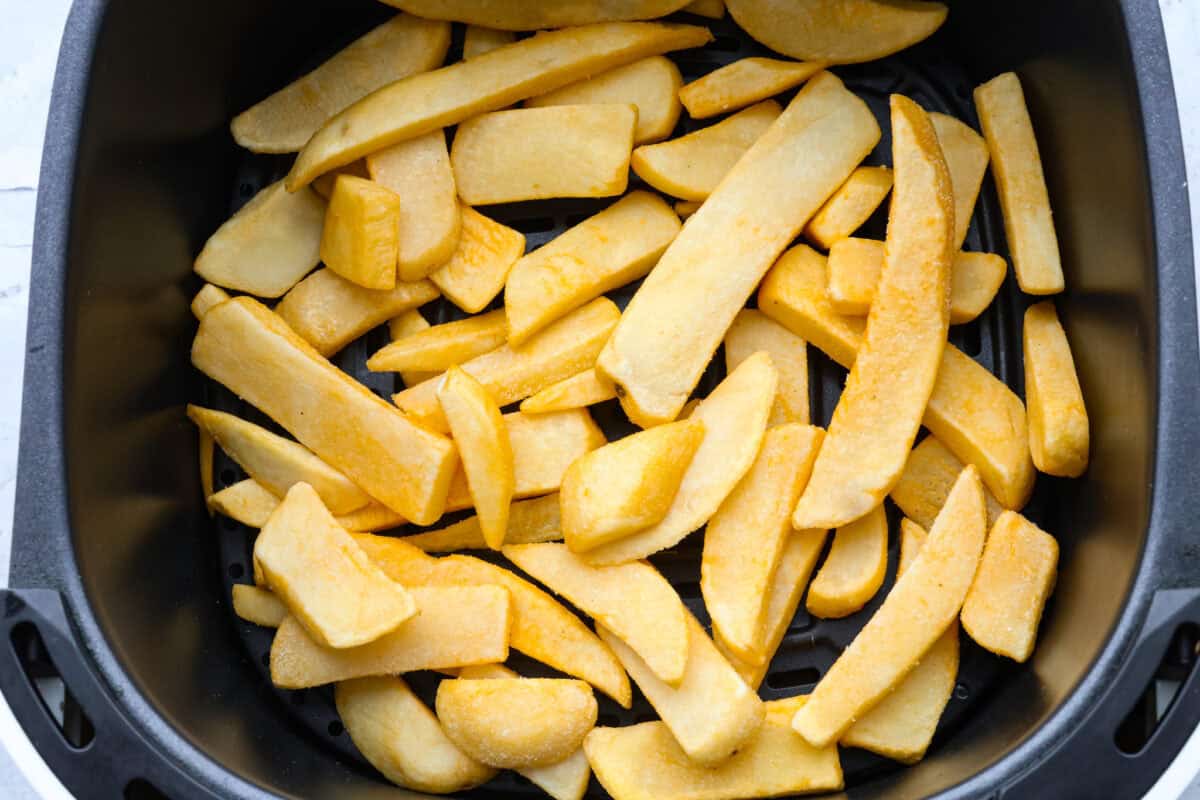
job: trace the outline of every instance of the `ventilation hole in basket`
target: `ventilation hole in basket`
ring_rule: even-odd
[[[523,233],[538,233],[547,232],[553,230],[555,226],[554,220],[549,217],[537,217],[516,220],[510,223],[510,226]]]
[[[954,695],[957,699],[962,700],[968,699],[970,692],[969,688],[964,683],[958,683],[954,690]]]
[[[290,698],[293,705],[298,706],[303,706],[306,702],[306,694],[305,690],[298,690],[290,693]]]
[[[1121,752],[1131,755],[1139,753],[1151,739],[1164,718],[1173,711],[1173,704],[1180,688],[1196,665],[1200,648],[1200,626],[1193,623],[1184,623],[1177,628],[1167,646],[1157,669],[1152,677],[1114,733],[1114,743]]]
[[[796,669],[769,673],[766,680],[769,687],[778,690],[795,688],[814,685],[820,680],[821,675],[819,670],[812,667],[804,667]]]
[[[124,800],[170,800],[168,796],[144,779],[138,778],[127,784],[123,792],[123,796]]]
[[[344,726],[339,720],[334,720],[328,723],[327,729],[330,736],[334,737],[341,736],[344,731]]]
[[[86,715],[63,680],[38,630],[32,623],[22,622],[13,628],[10,636],[11,644],[28,681],[41,700],[44,708],[54,721],[61,735],[72,748],[80,749],[88,745],[96,736],[90,719]]]
[[[220,471],[219,478],[221,484],[226,487],[236,482],[236,474],[232,468],[225,468]]]
[[[242,578],[245,573],[244,567],[239,563],[231,563],[228,569],[229,576],[234,580],[238,580]]]
[[[598,715],[598,725],[606,727],[615,727],[620,723],[617,715],[610,713],[603,713]]]

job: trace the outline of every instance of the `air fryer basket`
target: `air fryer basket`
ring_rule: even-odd
[[[288,167],[289,158],[252,156],[233,146],[227,119],[390,13],[379,4],[224,0],[182,4],[77,2],[64,41],[48,134],[39,208],[11,592],[6,592],[4,621],[12,646],[0,649],[0,686],[36,745],[67,786],[82,797],[138,796],[149,785],[172,797],[397,797],[364,762],[337,721],[328,689],[284,693],[271,688],[264,665],[271,633],[232,616],[228,587],[249,579],[251,530],[205,513],[196,482],[194,432],[181,411],[188,400],[255,414],[189,368],[191,259],[218,222]],[[1069,292],[1057,300],[1073,343],[1093,423],[1093,466],[1080,482],[1041,478],[1027,513],[1059,538],[1063,550],[1059,583],[1031,663],[1021,667],[992,656],[965,637],[958,683],[925,763],[906,770],[859,750],[841,751],[850,796],[1134,797],[1154,781],[1200,718],[1194,651],[1171,658],[1184,685],[1145,746],[1125,753],[1115,739],[1172,645],[1193,648],[1200,607],[1200,542],[1186,528],[1197,503],[1187,459],[1200,443],[1185,410],[1198,388],[1194,287],[1178,132],[1160,23],[1153,0],[1080,3],[953,4],[949,24],[928,43],[881,62],[834,70],[886,121],[887,95],[896,91],[978,126],[969,94],[977,82],[1007,68],[1020,71],[1038,131],[1062,242]],[[882,600],[883,590],[862,613],[845,620],[818,620],[800,610],[762,688],[764,698],[807,691]],[[976,322],[952,329],[951,339],[1021,393],[1020,321],[1025,302],[1010,276],[995,305]],[[494,207],[487,212],[524,231],[533,248],[611,201],[555,201]],[[58,729],[30,684],[37,667],[58,671],[96,736],[86,743]],[[705,49],[674,54],[687,79],[741,56],[766,53],[731,23],[690,18],[710,26],[718,38]],[[698,536],[653,559],[706,623],[698,589]],[[968,235],[966,249],[1008,253],[990,178]],[[827,423],[846,373],[810,347],[814,422]],[[336,362],[380,394],[391,394],[394,377],[365,371],[365,357],[387,339],[380,329],[345,349]],[[642,721],[653,713],[638,693],[631,712],[602,700],[602,723]],[[501,797],[538,792],[522,779],[506,776],[471,795]],[[629,431],[613,402],[593,410],[611,438]],[[240,479],[236,466],[217,452],[217,487]],[[449,303],[424,308],[432,322],[460,315]],[[697,390],[705,394],[723,375],[718,357]],[[868,163],[891,161],[886,135]],[[417,676],[413,686],[428,693],[437,679]],[[33,631],[45,645],[31,669]],[[884,219],[868,222],[869,235],[882,238]],[[524,659],[518,668],[535,675],[541,665]]]

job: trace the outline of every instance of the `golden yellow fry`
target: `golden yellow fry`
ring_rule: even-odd
[[[409,309],[388,322],[390,337],[393,343],[426,330],[431,327],[418,309]],[[405,386],[409,387],[440,374],[436,371],[410,370],[403,370],[400,374]]]
[[[682,227],[677,216],[660,196],[636,190],[599,213],[584,220],[518,261],[509,274],[505,290],[505,311],[507,315],[509,342],[518,348],[550,323],[602,294],[647,275]]]
[[[890,493],[890,497],[905,514],[918,525],[926,528],[932,525],[964,465],[959,459],[934,436],[930,435],[917,444],[910,453],[901,477]],[[1003,510],[991,493],[985,487],[985,499],[988,528],[992,526]]]
[[[725,13],[725,7],[724,0],[693,0],[681,10],[687,12],[715,19],[720,19],[724,17]]]
[[[458,194],[467,204],[480,205],[564,197],[604,197],[622,194],[627,186],[629,162],[637,119],[637,107],[627,103],[621,104],[556,106],[496,111],[467,120],[459,124],[450,153]]]
[[[257,586],[235,584],[232,588],[232,601],[235,614],[242,619],[260,626],[277,628],[288,614],[287,608],[272,591]]]
[[[510,31],[502,30],[476,25],[467,25],[465,32],[463,46],[463,60],[468,59],[511,43],[515,41],[515,34]]]
[[[507,530],[504,539],[506,544],[524,544],[558,540],[562,539],[558,494],[553,494],[532,499],[514,502],[510,508]],[[487,547],[477,515],[440,529],[404,537],[405,542],[428,553],[454,552],[459,550],[480,549]]]
[[[280,297],[316,266],[321,258],[319,252],[325,213],[325,202],[311,190],[289,193],[280,181],[263,189],[219,228],[207,241],[194,263],[194,270],[200,277],[215,285],[268,298]]]
[[[411,283],[397,283],[393,289],[384,291],[366,289],[340,277],[330,269],[319,269],[291,289],[275,308],[276,313],[302,338],[311,344],[321,355],[329,357],[366,332],[405,311],[424,304],[437,297],[437,290],[428,280]]]
[[[652,565],[642,561],[613,566],[592,567],[560,543],[507,545],[502,552],[517,566],[615,634],[643,659],[648,667],[658,678],[671,685],[678,685],[683,676],[688,655],[687,611],[675,590]]]
[[[201,322],[192,347],[192,362],[197,368],[267,414],[313,452],[383,504],[419,524],[430,524],[440,516],[458,459],[452,442],[415,424],[323,358],[289,328],[281,318],[250,298],[239,297],[211,309]]]
[[[486,307],[501,291],[511,268],[525,251],[525,238],[523,234],[483,215],[465,205],[460,205],[462,225],[457,247],[450,259],[431,273],[429,277],[447,298],[464,311],[475,313]]]
[[[490,780],[497,772],[465,754],[447,737],[435,715],[417,697],[400,677],[378,676],[339,682],[335,689],[336,708],[349,736],[363,756],[391,782],[414,791],[446,794],[468,789]]]
[[[669,136],[675,127],[681,112],[678,93],[683,81],[679,69],[670,59],[663,56],[654,56],[605,72],[594,77],[524,101],[525,108],[536,107],[587,104],[632,104],[638,109],[634,140],[635,144],[659,141]]]
[[[701,201],[677,201],[673,207],[677,215],[684,221],[699,209]]]
[[[326,213],[321,246],[321,259],[331,271],[365,289],[392,290],[396,283],[396,261],[398,249],[398,226],[401,204],[399,195],[390,189],[372,181],[348,175],[338,175]]]
[[[793,422],[768,430],[753,466],[709,521],[704,538],[700,585],[716,636],[741,659],[755,663],[765,655],[755,646],[762,643],[771,583],[786,540],[792,532],[790,521],[791,511],[807,482],[823,436],[821,429]]]
[[[1064,281],[1057,238],[1038,147],[1020,83],[1015,73],[1007,72],[975,88],[974,99],[991,157],[991,164],[1004,218],[1006,235],[1018,284],[1027,294],[1046,295],[1064,291]]]
[[[213,507],[208,503],[214,492],[213,466],[215,442],[212,436],[208,431],[201,427],[198,431],[198,458],[199,474],[202,492],[210,517],[213,513]]]
[[[608,643],[690,760],[704,766],[715,766],[736,752],[761,725],[764,717],[763,702],[746,685],[720,654],[695,618],[688,612],[686,616],[689,631],[688,658],[684,676],[676,687],[660,680],[627,644],[598,623],[596,632]]]
[[[701,119],[744,107],[800,85],[826,66],[819,62],[802,63],[762,57],[745,57],[719,68],[684,86],[679,91],[680,100],[692,118]]]
[[[388,530],[404,525],[408,520],[391,509],[378,502],[373,502],[360,509],[337,517],[338,524],[347,530],[357,532],[366,531],[370,532]]]
[[[707,198],[738,160],[783,112],[775,100],[766,100],[736,113],[726,119],[670,141],[639,147],[633,151],[630,164],[635,173],[653,187],[673,196],[700,202]],[[695,213],[699,206],[697,202],[688,212]]]
[[[915,763],[923,757],[934,735],[938,722],[955,686],[959,660],[958,623],[952,623],[921,658],[920,663],[898,684],[894,690],[848,728],[839,741],[842,746],[866,749],[905,764]],[[901,548],[898,575],[902,574],[917,556],[927,537],[926,532],[910,520],[901,520]]]
[[[563,533],[567,546],[574,552],[583,553],[642,530],[663,520],[674,502],[685,474],[705,437],[705,423],[698,419],[690,419],[639,432],[603,446],[579,458],[570,465],[563,476],[560,494]]]
[[[350,106],[321,127],[303,148],[286,180],[289,190],[294,191],[326,171],[388,146],[558,88],[599,73],[653,55],[703,45],[713,38],[704,27],[653,23],[607,23],[553,31],[510,44],[438,70],[400,80]]]
[[[880,130],[866,104],[826,72],[807,83],[783,113],[740,160],[687,224],[633,297],[597,362],[598,371],[614,381],[625,412],[635,423],[645,428],[675,419],[732,321],[773,261],[819,207],[878,141]],[[822,152],[821,159],[797,159],[796,152]]]
[[[351,163],[337,168],[321,175],[312,182],[311,187],[314,191],[327,201],[332,195],[337,179],[343,174],[364,179],[370,178],[365,159],[359,159]]]
[[[456,366],[452,366],[439,381],[438,399],[458,449],[472,499],[486,543],[495,550],[503,544],[508,525],[508,515],[515,485],[513,449],[498,406],[482,386]]]
[[[509,344],[460,364],[462,369],[482,384],[500,406],[524,399],[561,380],[594,366],[596,358],[621,315],[614,303],[606,298],[600,297],[554,322],[517,349]],[[431,380],[393,395],[393,401],[409,417],[432,430],[445,431],[447,426],[436,399],[436,381]]]
[[[422,17],[484,25],[504,30],[521,31],[584,25],[592,23],[650,19],[666,16],[684,6],[688,0],[574,0],[566,4],[558,0],[491,0],[482,4],[474,0],[384,0],[388,4]]]
[[[294,617],[289,616],[281,624],[272,643],[270,662],[272,681],[279,688],[300,689],[356,678],[500,662],[508,658],[508,639],[513,610],[506,589],[495,585],[414,587],[410,591],[419,612],[393,632],[365,645],[340,650],[322,647],[313,641]]]
[[[805,237],[816,246],[828,250],[837,242],[847,238],[866,222],[891,191],[893,179],[891,169],[885,166],[858,167],[809,222],[804,231]]]
[[[795,716],[792,727],[811,744],[824,747],[837,739],[852,723],[880,701],[914,668],[924,654],[955,620],[976,570],[986,533],[983,493],[976,468],[966,466],[934,525],[925,546],[907,571],[898,579],[881,606],[813,690],[808,703]]]
[[[930,112],[930,119],[936,132],[949,171],[955,199],[955,246],[960,249],[966,236],[989,159],[987,144],[981,135],[960,120],[942,113]]]
[[[406,76],[436,68],[441,65],[450,43],[450,25],[401,13],[352,43],[316,69],[235,117],[230,127],[237,144],[256,152],[283,153],[299,151],[314,133],[331,117],[377,89]]]
[[[447,261],[453,254],[458,244],[461,225],[461,218],[454,177],[443,131],[439,129],[370,154],[365,160],[371,179],[401,196],[397,225],[398,242],[396,264],[399,281],[410,282],[420,280]]]
[[[973,640],[990,651],[1021,662],[1026,661],[1032,652],[1044,606],[1055,584],[1059,549],[1055,538],[1022,516],[1005,510],[990,531],[977,572],[962,608],[961,619],[963,627]]]
[[[212,494],[207,501],[209,509],[220,513],[250,527],[261,528],[279,503],[279,498],[253,479],[245,479]]]
[[[415,370],[438,373],[495,349],[506,343],[508,327],[503,308],[498,310],[456,321],[433,326],[395,341],[375,353],[367,362],[368,369],[375,371],[406,371]]]
[[[795,58],[817,60],[843,64],[876,60],[904,49],[928,37],[942,25],[948,13],[947,6],[939,2],[925,2],[921,0],[725,0],[729,11],[738,25],[753,38],[775,51]]]
[[[802,793],[836,791],[844,786],[837,746],[814,749],[790,729],[789,719],[806,699],[802,696],[767,702],[764,723],[731,758],[712,768],[692,763],[664,723],[655,721],[619,728],[598,727],[584,739],[584,749],[600,783],[615,800],[739,800],[743,798],[789,796]]]
[[[810,418],[808,380],[807,349],[805,341],[757,310],[743,309],[735,318],[724,338],[726,372],[731,372],[755,352],[764,351],[768,353],[778,373],[777,391],[768,422],[769,426],[781,425],[789,422],[808,423]]]
[[[832,528],[851,522],[878,506],[899,477],[936,381],[947,334],[954,209],[948,173],[932,126],[923,110],[902,95],[891,96],[893,148],[896,180],[890,215],[885,265],[862,343],[835,411],[808,485],[791,519],[796,528]]]
[[[749,358],[725,378],[687,419],[704,423],[705,435],[685,473],[675,498],[662,521],[632,535],[588,551],[584,558],[594,564],[613,564],[638,559],[673,546],[690,533],[704,525],[751,467],[760,447],[776,391],[777,374],[767,353],[757,353]]]
[[[1028,308],[1024,316],[1023,345],[1025,368],[1025,388],[1029,417],[1029,442],[1034,465],[1044,473],[1067,477],[1078,477],[1087,469],[1090,444],[1089,421],[1074,361],[1066,335],[1051,301],[1044,301]]]
[[[190,307],[197,320],[201,319],[212,307],[230,298],[229,294],[222,289],[212,284],[206,283],[197,293],[193,299]]]
[[[863,517],[840,528],[835,533],[833,543],[824,563],[812,582],[807,597],[807,609],[813,615],[825,618],[841,618],[856,612],[866,605],[882,585],[887,567],[888,522],[882,504]]]
[[[612,383],[600,377],[593,368],[556,383],[521,402],[520,408],[523,413],[544,413],[585,407],[616,398],[615,388]]]

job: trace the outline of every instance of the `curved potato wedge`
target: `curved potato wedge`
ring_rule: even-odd
[[[823,618],[841,618],[857,612],[876,594],[884,579],[887,567],[888,522],[882,504],[863,517],[836,530],[830,553],[808,589],[807,608],[810,613]]]
[[[893,179],[891,169],[885,166],[866,166],[857,168],[809,222],[804,231],[805,237],[819,247],[828,250],[837,242],[847,238],[866,222],[884,200],[892,187]]]
[[[288,609],[273,592],[258,586],[235,584],[232,588],[232,602],[235,615],[244,620],[265,627],[277,628],[288,615]]]
[[[936,132],[949,171],[955,199],[955,248],[961,248],[967,234],[983,179],[989,160],[987,144],[983,137],[967,124],[951,116],[931,111],[930,118]]]
[[[333,272],[362,288],[385,291],[392,290],[396,283],[396,261],[399,243],[398,226],[401,209],[400,196],[394,191],[371,180],[344,174],[337,176],[326,212],[320,251],[322,262]]]
[[[521,402],[520,409],[523,413],[546,413],[585,407],[616,398],[615,387],[608,381],[600,377],[593,368],[554,384]]]
[[[805,341],[757,310],[745,309],[736,316],[724,339],[726,370],[728,374],[755,352],[764,351],[768,353],[778,373],[777,393],[768,421],[768,427],[791,423],[809,423],[809,403],[807,349]]]
[[[1026,398],[1028,403],[1030,448],[1034,464],[1043,472],[1056,476],[1077,477],[1087,470],[1090,442],[1089,421],[1071,350],[1065,333],[1052,302],[1044,301],[1028,308],[1024,316],[1023,335]]]
[[[799,85],[824,68],[825,64],[818,62],[801,63],[761,57],[745,57],[714,70],[679,89],[679,99],[692,118],[701,119],[734,110],[768,98]]]
[[[193,298],[190,308],[197,320],[201,319],[213,306],[230,299],[230,295],[218,286],[206,283]]]
[[[464,36],[462,58],[466,60],[514,42],[516,38],[514,32],[476,25],[467,25]]]
[[[525,544],[558,540],[562,539],[558,494],[552,494],[542,497],[514,502],[510,507],[507,530],[504,539],[506,544]],[[487,547],[478,516],[473,516],[437,530],[403,537],[403,541],[428,553],[439,553],[473,549],[483,549]]]
[[[501,291],[512,267],[525,251],[525,238],[523,234],[491,219],[464,205],[460,205],[462,225],[457,247],[450,259],[430,273],[429,278],[454,305],[469,313],[477,313],[487,306]]]
[[[903,474],[890,493],[891,499],[915,524],[924,527],[931,526],[963,468],[964,464],[934,436],[928,435],[910,451]],[[1003,509],[991,493],[985,487],[985,499],[988,529],[992,527]]]
[[[475,0],[383,0],[388,4],[425,18],[454,21],[513,31],[529,31],[583,25],[594,23],[652,19],[665,16],[683,7],[689,0],[573,0],[566,4],[558,0],[491,0],[482,4]]]
[[[504,309],[498,310],[426,328],[398,339],[378,351],[367,360],[367,368],[373,371],[419,371],[439,373],[499,347],[507,341],[508,327]]]

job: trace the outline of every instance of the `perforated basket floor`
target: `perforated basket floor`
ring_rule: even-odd
[[[942,111],[980,128],[971,100],[972,82],[945,54],[938,35],[917,47],[879,62],[833,69],[871,108],[881,123],[883,138],[865,163],[891,165],[888,95],[905,94],[930,111]],[[811,617],[801,604],[759,692],[765,700],[808,692],[879,606],[894,581],[898,550],[898,512],[888,501],[890,532],[888,572],[883,587],[862,611],[839,621]],[[951,328],[949,340],[1023,395],[1020,326],[1024,303],[1010,273],[994,304],[974,322]],[[230,617],[264,681],[296,723],[349,762],[373,772],[344,731],[336,713],[331,687],[298,691],[277,690],[271,685],[267,666],[273,632],[238,619]],[[1016,666],[985,652],[963,635],[958,682],[939,725],[931,751],[935,751]],[[531,250],[616,200],[612,199],[539,201],[487,207],[484,213],[524,232]],[[687,82],[743,56],[775,55],[747,37],[727,16],[720,22],[678,13],[674,19],[707,25],[717,38],[703,49],[671,54]],[[698,588],[702,533],[693,533],[676,547],[650,557],[705,626],[710,623]],[[385,399],[404,386],[394,373],[370,373],[365,367],[366,358],[390,340],[384,326],[351,344],[335,357],[335,363]],[[216,522],[226,596],[232,584],[251,582],[251,550],[256,531],[219,516]],[[847,372],[810,346],[809,361],[813,424],[828,425]],[[987,177],[963,249],[1007,254],[995,190]],[[241,154],[230,212],[287,171],[292,157]],[[861,750],[843,748],[841,755],[847,788],[903,767]],[[633,706],[627,711],[600,694],[600,725],[624,725],[658,718],[635,686]],[[514,772],[503,772],[494,780],[462,797],[546,796],[539,789]],[[278,431],[277,426],[222,387],[209,382],[203,403],[239,414]],[[611,441],[634,431],[615,400],[591,408],[595,418]],[[217,490],[246,477],[218,448],[214,467]],[[434,324],[466,316],[448,301],[439,299],[420,310]],[[724,377],[723,354],[718,351],[694,394],[703,397]],[[431,672],[405,676],[416,692],[430,705],[440,677]],[[514,651],[509,663],[525,676],[552,676],[555,671]],[[886,226],[886,202],[858,235],[883,240]],[[1039,490],[1025,513],[1039,522],[1049,493]],[[608,295],[623,308],[639,284],[634,283]],[[693,122],[684,113],[675,137],[714,121]],[[343,40],[296,70],[301,75],[344,44]],[[457,26],[447,63],[457,60],[462,38],[461,26]],[[593,778],[587,797],[608,797]],[[479,557],[513,566],[489,552],[475,552]],[[465,512],[446,517],[437,527],[465,516]],[[632,174],[630,188],[647,188]]]

